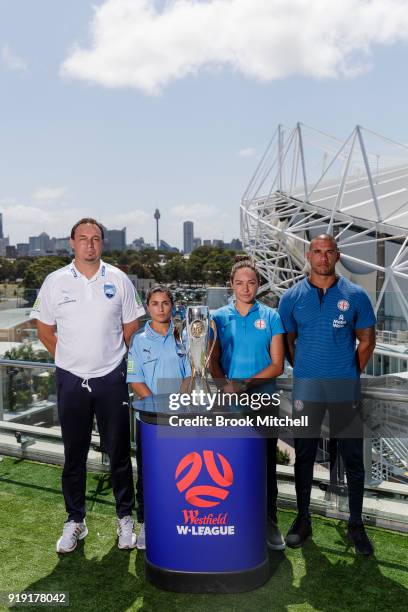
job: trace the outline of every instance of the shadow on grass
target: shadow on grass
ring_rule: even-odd
[[[301,595],[300,603],[305,602],[314,609],[324,612],[351,610],[365,611],[390,610],[394,612],[407,609],[406,605],[408,593],[407,589],[381,572],[381,566],[392,567],[399,572],[408,570],[404,566],[379,562],[375,556],[367,557],[355,554],[354,547],[346,538],[342,527],[336,526],[340,539],[340,547],[344,546],[343,551],[338,550],[334,553],[339,558],[333,564],[319,547],[312,540],[308,540],[301,550],[305,565],[306,572],[299,585],[299,591]]]
[[[112,496],[113,496],[111,482],[111,477],[110,473],[104,473],[93,477],[94,482],[96,479],[96,485],[94,489],[88,485],[86,499],[88,503],[87,505],[88,511],[92,511],[96,503],[106,505],[116,506]],[[109,497],[112,499],[105,499]]]
[[[398,564],[398,550],[395,551],[395,563],[357,556],[344,535],[344,525],[335,525],[336,536],[329,538],[328,546],[318,546],[310,538],[301,549],[270,553],[270,580],[260,588],[247,593],[223,595],[176,593],[159,590],[144,580],[144,554],[118,550],[115,543],[103,558],[86,559],[84,552],[84,542],[80,542],[75,552],[65,556],[61,555],[51,573],[27,586],[24,592],[69,592],[70,610],[81,612],[140,610],[152,612],[164,610],[191,612],[245,612],[249,610],[260,611],[287,612],[295,607],[300,610],[317,610],[321,612],[342,612],[346,610],[362,612],[388,610],[395,612],[406,610],[407,591],[401,583],[401,573],[407,570],[404,565]],[[391,576],[394,571],[399,582],[383,575],[385,569]]]
[[[288,606],[295,603],[297,599],[297,591],[293,586],[293,567],[283,552],[270,552],[270,579],[262,587],[245,593],[233,594],[199,594],[177,593],[160,590],[146,582],[142,592],[143,598],[143,604],[140,609],[147,612],[169,609],[173,611],[194,612],[201,612],[208,610],[215,612],[245,612],[249,610],[260,611],[273,610],[273,612],[287,612]],[[136,574],[144,576],[144,566],[143,559],[138,556],[136,560]]]
[[[116,503],[111,499],[104,499],[104,497],[112,497],[112,492],[109,474],[102,474],[93,477],[97,482],[96,483],[95,489],[87,487],[86,501],[90,503],[90,509],[93,509],[95,503],[114,507]],[[16,486],[26,490],[39,491],[46,493],[51,493],[61,497],[61,485],[57,488],[23,481],[5,477],[3,474],[0,478],[0,482]]]
[[[38,485],[33,483],[29,483],[9,478],[6,478],[3,476],[0,477],[0,482],[17,486],[24,488],[30,489],[36,491],[42,491],[55,494],[61,495],[61,489],[49,487],[42,485]]]
[[[101,610],[121,612],[129,609],[139,596],[144,584],[144,574],[135,576],[129,572],[130,552],[118,549],[116,543],[102,559],[86,559],[84,552],[84,542],[81,541],[74,553],[58,556],[58,562],[51,573],[27,586],[24,592],[69,592],[69,609],[83,612]],[[31,610],[44,608],[30,606]],[[143,563],[144,555],[139,553],[141,558]],[[50,609],[62,609],[57,607]]]

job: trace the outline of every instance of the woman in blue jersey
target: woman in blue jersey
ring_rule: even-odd
[[[217,339],[213,350],[210,368],[213,377],[227,393],[253,391],[273,394],[275,390],[275,378],[283,372],[284,356],[283,327],[277,311],[257,301],[256,296],[260,282],[260,275],[250,259],[242,259],[233,266],[231,273],[231,283],[236,299],[227,305],[216,310],[212,316],[217,328]],[[268,522],[267,537],[269,547],[276,550],[284,550],[285,544],[277,525],[276,437],[267,439],[267,508]]]
[[[147,292],[146,303],[151,319],[145,323],[145,328],[133,336],[128,355],[128,365],[127,382],[130,383],[135,394],[142,399],[161,393],[167,393],[178,391],[181,381],[190,375],[191,371],[186,352],[171,318],[174,300],[170,291],[162,285],[156,285]],[[138,477],[136,486],[137,518],[141,526],[136,545],[140,550],[145,548],[144,510],[143,495],[142,462],[140,431],[137,420],[136,425],[136,440],[137,448],[136,452]]]

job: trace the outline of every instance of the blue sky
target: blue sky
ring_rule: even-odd
[[[298,120],[344,139],[358,123],[401,142],[408,142],[406,66],[407,62],[408,14],[404,0],[345,0],[328,14],[326,0],[215,0],[211,1],[87,0],[0,0],[0,146],[0,207],[5,231],[13,243],[45,230],[56,237],[67,235],[72,224],[83,215],[94,215],[110,228],[128,227],[128,242],[139,236],[154,241],[154,208],[161,209],[161,237],[176,246],[182,246],[182,220],[194,220],[196,236],[229,239],[239,235],[239,200],[278,122],[292,127]]]

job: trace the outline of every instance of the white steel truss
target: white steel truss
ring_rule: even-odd
[[[304,275],[306,260],[305,254],[311,239],[319,233],[332,233],[337,238],[344,265],[362,265],[366,270],[377,272],[375,307],[379,312],[386,291],[393,291],[408,327],[408,300],[401,286],[408,278],[408,148],[357,125],[346,140],[343,141],[298,123],[292,130],[278,126],[241,200],[241,235],[245,249],[256,263],[264,280],[261,291],[269,291],[277,297]],[[364,259],[355,255],[357,246],[374,245],[377,256]],[[384,256],[385,245],[390,240],[398,250],[392,261],[386,262]]]

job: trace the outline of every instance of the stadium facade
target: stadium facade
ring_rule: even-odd
[[[244,247],[256,262],[264,280],[262,291],[277,301],[286,289],[302,278],[306,270],[306,252],[311,239],[316,235],[326,232],[336,236],[342,254],[337,271],[365,288],[371,297],[378,319],[378,344],[375,363],[372,367],[372,374],[407,373],[408,364],[408,147],[359,126],[355,127],[348,138],[343,141],[302,124],[298,124],[290,130],[278,126],[243,196],[241,204],[241,231]]]

